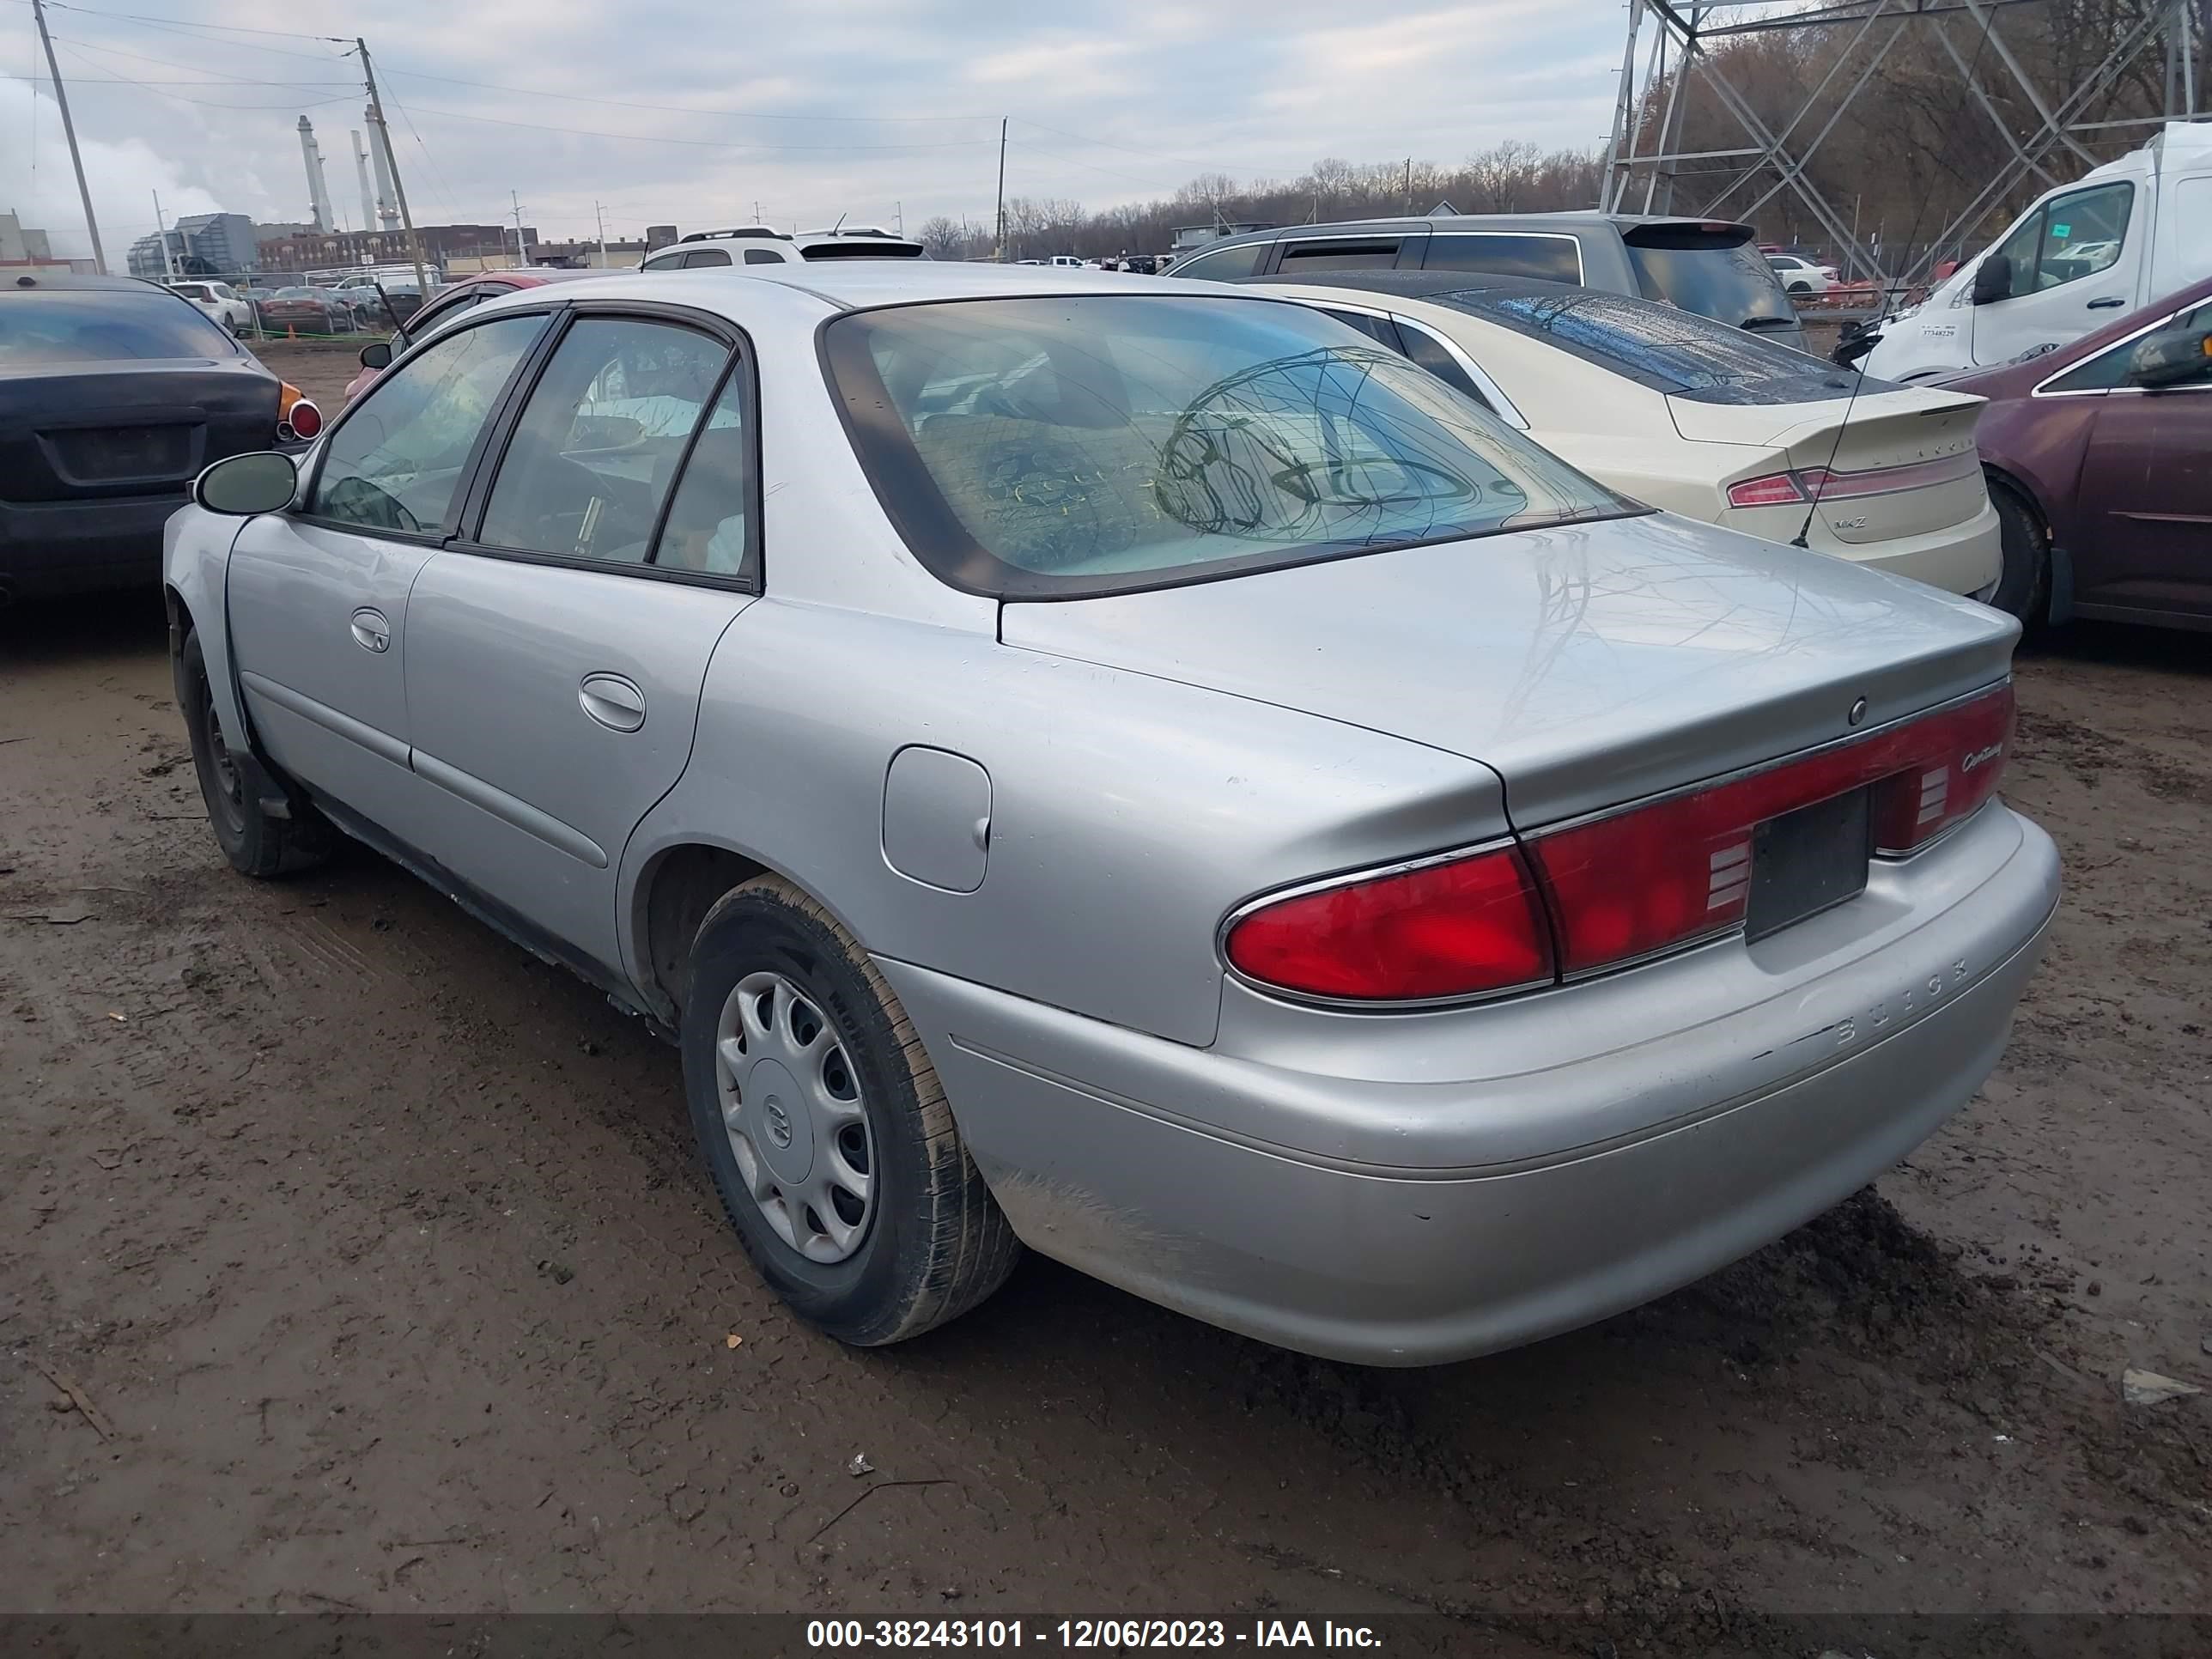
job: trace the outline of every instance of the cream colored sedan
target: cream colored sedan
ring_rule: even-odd
[[[1798,545],[1968,595],[1992,590],[2002,570],[1999,521],[1987,495],[1973,432],[1984,399],[1967,394],[1869,380],[1790,348],[1657,302],[1553,284],[1455,272],[1332,272],[1327,283],[1251,284],[1333,314],[1470,394],[1587,474],[1648,504],[1778,543]]]

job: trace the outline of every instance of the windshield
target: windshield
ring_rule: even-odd
[[[1696,402],[1736,404],[1802,403],[1849,398],[1856,384],[1860,396],[1891,388],[1771,340],[1668,306],[1582,289],[1542,294],[1501,290],[1473,290],[1420,296],[1546,343],[1662,392]]]
[[[12,366],[126,360],[165,360],[235,356],[240,350],[225,332],[195,307],[167,291],[118,289],[18,290],[0,296],[0,365]]]
[[[1636,226],[1624,236],[1641,295],[1735,326],[1800,329],[1799,319],[1773,268],[1757,250],[1747,230],[1705,231],[1697,226],[1659,225]]]
[[[1296,305],[1230,298],[1091,295],[936,303],[849,314],[830,324],[824,340],[834,386],[878,498],[918,557],[953,586],[1007,598],[1078,597],[1231,574],[1240,571],[1641,511],[1534,445],[1432,376],[1323,314]]]

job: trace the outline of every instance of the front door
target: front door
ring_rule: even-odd
[[[2151,390],[2118,384],[2100,398],[2082,469],[2079,518],[2083,544],[2076,551],[2076,597],[2081,603],[2212,618],[2212,359],[2196,381]],[[2202,331],[2212,326],[2212,304],[2207,304],[2174,325]],[[2113,349],[2124,358],[2132,343]]]
[[[707,665],[728,624],[752,600],[755,578],[750,371],[720,326],[580,307],[525,400],[496,470],[471,507],[470,532],[422,569],[410,599],[406,684],[416,775],[425,783],[428,854],[588,974],[605,981],[617,975],[616,876],[629,833],[678,780],[688,761]]]
[[[2018,223],[1997,248],[2011,263],[2011,296],[1971,307],[1972,361],[1983,367],[2004,363],[2037,347],[2063,346],[2117,319],[2137,302],[2134,297],[2150,215],[2136,215],[2136,186],[2123,181],[2093,185],[2051,198]]]
[[[471,456],[504,388],[547,322],[543,313],[501,319],[449,337],[384,376],[331,430],[301,507],[247,521],[234,544],[228,567],[227,600],[233,652],[246,708],[269,757],[307,788],[403,836],[410,822],[405,622],[410,589],[445,535]]]

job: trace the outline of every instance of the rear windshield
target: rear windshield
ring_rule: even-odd
[[[1490,289],[1421,296],[1559,348],[1660,392],[1698,402],[1741,404],[1814,402],[1850,397],[1855,383],[1862,394],[1890,388],[1885,383],[1867,380],[1779,343],[1667,306],[1583,290],[1564,290],[1554,295]]]
[[[166,292],[121,289],[9,291],[0,295],[0,365],[9,366],[132,360],[233,357],[241,349],[201,312],[179,296]]]
[[[1707,232],[1696,228],[1662,225],[1634,227],[1625,234],[1626,248],[1643,295],[1737,327],[1762,325],[1797,334],[1802,325],[1775,271],[1755,246],[1747,230]]]
[[[1073,598],[1229,575],[1241,571],[1642,511],[1546,453],[1429,374],[1318,312],[1287,303],[1212,297],[1090,295],[947,302],[847,314],[825,330],[827,362],[858,451],[879,500],[915,555],[952,586],[1007,598]]]

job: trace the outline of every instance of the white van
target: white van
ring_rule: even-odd
[[[1902,383],[1997,364],[2071,342],[2167,293],[2212,273],[2212,124],[2172,122],[2146,145],[2043,196],[1992,246],[1947,278],[1919,305],[1904,308],[1860,334],[1875,341],[1856,362],[1868,374]]]

